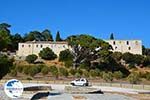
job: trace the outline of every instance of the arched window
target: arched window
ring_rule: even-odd
[[[113,43],[114,46],[116,44],[114,40]]]
[[[126,45],[129,45],[129,41],[125,42],[128,44]]]

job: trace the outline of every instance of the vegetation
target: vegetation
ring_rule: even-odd
[[[122,79],[123,77],[123,73],[120,71],[115,72],[113,73],[113,77],[117,79]]]
[[[58,78],[59,74],[58,68],[55,66],[50,66],[50,71],[51,73],[54,77]]]
[[[70,61],[71,60],[72,62],[73,56],[69,49],[67,49],[65,50],[60,52],[59,57],[59,61],[68,61],[69,60]]]
[[[42,59],[49,60],[55,60],[53,59],[57,58],[57,56],[50,48],[46,47],[47,48],[43,48],[40,52],[39,55]]]
[[[26,61],[29,63],[34,63],[37,58],[38,58],[37,55],[33,54],[32,55],[28,55],[26,58]]]
[[[62,39],[61,39],[59,31],[57,31],[56,35],[56,39],[54,40],[58,41],[62,41]]]
[[[49,67],[45,66],[44,66],[41,71],[43,75],[47,75],[49,72]]]
[[[140,77],[139,74],[134,72],[135,73],[131,73],[128,77],[129,82],[132,84],[136,84],[140,81]]]
[[[111,33],[110,38],[110,40],[114,40],[114,37],[113,33]]]
[[[9,72],[10,72],[11,69],[13,65],[13,60],[8,58],[6,55],[0,54],[0,78],[1,80],[3,76],[4,76]]]
[[[67,77],[69,74],[67,69],[60,67],[62,68],[59,68],[60,75]]]
[[[113,74],[111,72],[105,73],[104,71],[103,75],[103,79],[107,82],[112,82],[113,80]]]
[[[114,78],[118,80],[123,79],[121,78],[128,79],[130,83],[138,83],[140,80],[140,78],[150,80],[150,74],[148,73],[136,73],[132,72],[133,69],[138,71],[138,67],[145,67],[150,68],[150,49],[143,46],[143,55],[132,54],[130,53],[111,52],[112,47],[109,44],[102,40],[86,34],[77,35],[73,35],[66,38],[65,41],[67,41],[72,48],[72,50],[65,50],[60,52],[59,57],[59,61],[63,62],[63,63],[60,68],[59,68],[55,66],[51,66],[49,67],[44,64],[42,65],[37,64],[35,65],[34,63],[38,56],[34,55],[30,55],[25,58],[27,62],[33,64],[25,65],[18,65],[14,63],[15,68],[13,68],[13,59],[11,59],[3,54],[4,52],[9,51],[15,52],[17,50],[19,41],[20,42],[33,41],[33,40],[38,41],[54,41],[53,37],[50,30],[46,29],[45,30],[41,32],[36,30],[30,32],[24,36],[22,36],[18,33],[12,34],[9,30],[12,26],[6,23],[1,23],[0,26],[0,79],[8,73],[12,76],[16,76],[21,73],[28,75],[33,78],[36,74],[41,73],[44,75],[50,74],[55,77],[58,78],[59,74],[62,76],[67,77],[70,75],[77,77],[92,77],[90,78],[100,77],[109,82],[113,81]],[[44,49],[40,51],[39,55],[42,59],[49,60],[53,60],[57,58],[57,55],[49,48],[44,48]],[[55,40],[58,41],[63,41],[58,30]],[[114,40],[114,37],[113,32],[110,36],[110,39]]]

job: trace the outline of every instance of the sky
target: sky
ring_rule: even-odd
[[[142,40],[143,44],[145,46],[150,48],[150,0],[0,0],[0,23],[7,23],[11,25],[10,29],[12,34],[19,33],[23,35],[30,32],[35,30],[42,31],[45,29],[49,29],[52,33],[54,38],[55,36],[57,31],[61,31],[60,32],[62,38],[66,38],[68,36],[78,34],[87,34],[103,39],[109,39],[111,33],[115,33],[114,34],[115,39],[125,39],[123,40],[137,39]]]

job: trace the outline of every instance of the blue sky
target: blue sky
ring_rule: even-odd
[[[8,23],[12,25],[11,30],[12,33],[18,33],[22,34],[22,35],[31,31],[36,30],[43,31],[41,30],[47,29],[51,30],[51,31],[54,37],[55,35],[57,30],[59,30],[63,38],[73,34],[79,34],[84,33],[92,35],[98,38],[107,39],[109,38],[110,34],[110,33],[114,33],[116,39],[139,39],[143,41],[143,43],[146,47],[150,47],[150,0],[0,0],[0,23],[4,22]]]

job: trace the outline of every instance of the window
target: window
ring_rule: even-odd
[[[114,40],[113,43],[114,46],[116,44]]]
[[[38,47],[38,45],[35,46]]]
[[[131,47],[128,47],[128,50],[131,50]]]
[[[117,49],[117,47],[114,48]]]
[[[128,44],[126,45],[129,45],[129,41],[125,42]]]
[[[21,46],[24,47],[24,45]]]
[[[43,46],[44,45],[41,45],[41,49]]]

